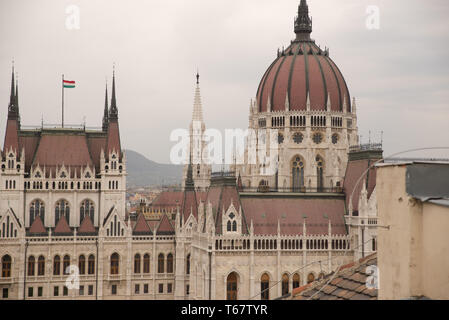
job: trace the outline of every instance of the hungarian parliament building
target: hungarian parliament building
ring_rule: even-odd
[[[376,251],[376,170],[373,164],[382,158],[382,144],[360,145],[358,138],[356,99],[352,98],[342,73],[329,54],[329,49],[323,49],[311,38],[312,24],[306,0],[301,0],[294,26],[295,37],[285,49],[279,50],[261,79],[255,98],[250,102],[248,128],[260,132],[276,128],[279,160],[274,174],[264,174],[261,162],[249,163],[247,150],[244,163],[230,165],[229,171],[212,172],[210,165],[202,162],[185,164],[181,191],[164,191],[150,204],[142,204],[135,213],[128,212],[126,205],[126,156],[122,149],[119,131],[119,110],[116,99],[116,78],[114,73],[110,97],[106,89],[102,127],[97,129],[79,127],[21,126],[18,85],[12,71],[11,90],[4,141],[0,161],[0,299],[169,299],[192,300],[217,299],[275,299],[334,271],[339,267]],[[205,126],[198,79],[195,89],[190,138],[204,141]],[[194,121],[201,124],[195,131]]]

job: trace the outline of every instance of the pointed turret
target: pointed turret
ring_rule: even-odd
[[[190,155],[188,167],[187,171],[187,175],[185,183],[185,190],[188,191],[193,191],[194,189],[193,173],[192,164],[192,159],[191,155]]]
[[[312,20],[309,16],[308,6],[306,0],[301,0],[300,4],[298,8],[298,15],[295,20],[294,27],[294,31],[296,34],[296,40],[303,41],[310,41],[310,35],[312,31]]]
[[[109,112],[109,119],[113,120],[118,118],[118,111],[116,102],[115,83],[115,69],[114,67],[113,74],[112,91],[111,104]]]
[[[104,109],[103,122],[103,126],[102,124],[103,131],[107,131],[108,123],[108,115],[109,111],[108,106],[108,98],[107,89],[107,85],[106,83],[105,94],[105,104]]]
[[[14,75],[14,64],[12,67],[11,90],[10,101],[8,107],[8,116],[7,120],[5,138],[3,148],[4,151],[8,150],[8,151],[12,148],[17,154],[19,150],[18,148],[19,144],[18,138],[19,122],[19,118],[18,109],[16,104],[18,101],[18,97],[16,94],[16,89],[15,84],[16,86]]]
[[[196,77],[197,81],[196,84],[194,101],[194,105],[192,117],[192,121],[198,121],[203,122],[203,118],[202,107],[200,90],[199,83],[199,74],[197,71]]]
[[[106,156],[109,157],[110,153],[114,151],[118,153],[121,159],[121,147],[119,131],[118,118],[118,112],[116,103],[115,82],[115,67],[113,73],[112,91],[111,104],[109,109],[107,131],[107,152]]]
[[[20,116],[19,105],[18,88],[18,77],[16,77],[16,81],[15,96],[14,100],[17,116],[18,122],[18,126],[20,130]]]

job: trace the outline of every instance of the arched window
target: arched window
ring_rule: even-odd
[[[316,157],[317,175],[317,187],[318,191],[322,190],[324,186],[323,173],[324,162],[322,158],[319,156]]]
[[[80,275],[84,275],[85,273],[85,268],[86,260],[84,255],[80,255],[79,258],[79,273]]]
[[[298,288],[300,285],[300,277],[298,273],[295,273],[293,276],[293,289]]]
[[[143,265],[143,272],[146,273],[150,273],[150,256],[149,254],[145,254],[144,256]]]
[[[89,216],[92,222],[94,221],[94,206],[93,202],[87,199],[81,202],[80,209],[80,223],[82,222],[85,216]]]
[[[37,216],[39,216],[43,223],[44,222],[45,214],[45,207],[43,202],[39,200],[34,200],[30,205],[29,213],[30,215],[30,226],[34,221]]]
[[[295,156],[297,157],[294,157],[291,164],[292,170],[292,188],[295,192],[300,190],[300,188],[304,187],[304,162],[301,158],[300,156]]]
[[[173,273],[173,256],[170,252],[167,256],[167,273]]]
[[[111,256],[111,260],[110,271],[111,274],[115,275],[119,273],[119,255],[117,253],[113,253]]]
[[[1,262],[2,264],[2,273],[1,271],[2,278],[7,278],[11,277],[11,266],[12,260],[10,256],[8,255],[4,255],[2,258]]]
[[[285,295],[289,293],[289,276],[286,274],[285,273],[282,277],[282,295]]]
[[[53,264],[53,275],[60,275],[60,261],[61,263],[59,255],[57,255],[54,257]]]
[[[237,231],[237,222],[234,220],[232,224],[232,230],[233,232]]]
[[[228,221],[227,224],[227,231],[230,232],[231,232],[232,228],[232,226],[231,221]]]
[[[261,300],[269,300],[269,280],[270,282],[269,275],[266,273],[264,273],[261,277]]]
[[[58,222],[63,215],[69,223],[70,219],[70,210],[68,202],[64,200],[58,200],[60,201],[56,202],[55,209],[55,224],[56,226]]]
[[[95,272],[95,256],[91,254],[90,256],[89,254],[88,261],[88,274],[94,274]]]
[[[164,254],[160,253],[158,256],[158,273],[164,273]]]
[[[190,254],[188,254],[186,260],[186,274],[189,275],[190,273]]]
[[[42,256],[39,256],[38,261],[38,273],[37,271],[38,276],[43,276],[45,273],[45,260],[44,256],[40,255]]]
[[[138,254],[135,254],[134,261],[134,273],[138,274],[139,272],[140,274],[141,258],[140,254],[136,253]]]
[[[307,283],[310,283],[314,281],[315,279],[315,277],[313,273],[309,273],[308,277],[307,278]]]
[[[28,271],[27,275],[30,276],[34,276],[35,274],[35,260],[34,256],[30,256],[28,259]]]
[[[65,275],[69,274],[68,269],[70,265],[70,257],[69,255],[65,255],[63,259],[63,274]]]
[[[237,291],[238,285],[237,280],[237,276],[235,272],[233,272],[229,274],[227,278],[227,284],[226,288],[227,294],[227,300],[237,300]]]

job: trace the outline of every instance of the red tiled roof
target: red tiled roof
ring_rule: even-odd
[[[43,134],[39,142],[33,161],[33,166],[38,164],[42,167],[44,166],[53,170],[54,170],[63,164],[67,167],[80,167],[88,165],[92,168],[93,162],[90,156],[85,135],[83,134]]]
[[[121,146],[120,141],[119,128],[118,121],[110,121],[109,123],[107,135],[107,150],[104,152],[107,152],[106,156],[111,152],[115,150],[120,156],[121,152]]]
[[[367,195],[369,199],[375,187],[376,181],[376,167],[372,167],[365,175],[358,184],[356,188],[355,187],[357,181],[363,174],[376,160],[365,159],[363,160],[357,160],[349,161],[347,167],[344,180],[343,186],[345,190],[346,198],[346,203],[348,210],[351,195],[354,189],[352,201],[352,209],[354,212],[358,212],[358,206],[360,194],[364,183],[368,183],[367,190]]]
[[[153,206],[164,206],[169,207],[176,208],[177,205],[181,206],[182,201],[183,197],[183,192],[181,191],[163,191],[155,198],[151,204]]]
[[[157,234],[174,234],[175,230],[174,230],[173,226],[169,220],[166,214],[163,214],[160,221],[159,225],[157,229]]]
[[[62,216],[59,220],[54,230],[54,233],[57,234],[68,234],[72,233],[72,232],[69,226],[65,217],[66,216]]]
[[[285,111],[285,104],[287,95],[289,100],[290,110],[306,110],[307,93],[310,98],[311,110],[325,110],[327,102],[328,96],[330,96],[332,111],[339,111],[344,109],[343,102],[345,97],[349,107],[347,111],[350,112],[350,100],[349,91],[345,81],[339,69],[328,55],[324,55],[321,49],[315,44],[311,42],[293,42],[284,52],[286,53],[277,57],[263,76],[257,92],[257,99],[259,108],[259,112],[267,112],[269,99],[273,111]],[[297,51],[301,48],[301,52]]]
[[[310,198],[302,196],[274,196],[262,195],[246,196],[241,197],[242,206],[248,225],[252,219],[255,234],[266,235],[272,235],[277,234],[278,219],[280,224],[280,232],[284,235],[299,235],[303,233],[303,222],[306,221],[306,233],[313,235],[321,235],[328,234],[328,221],[331,220],[332,234],[337,235],[343,235],[347,234],[344,222],[345,207],[343,198],[338,198],[318,197]]]
[[[151,234],[152,232],[146,220],[144,215],[141,213],[140,213],[137,218],[137,220],[133,230],[133,233],[138,234]]]
[[[40,234],[45,233],[47,232],[41,219],[38,215],[34,220],[29,230],[29,233],[32,234]]]
[[[12,147],[13,151],[20,152],[19,148],[18,129],[18,123],[16,119],[9,119],[7,120],[5,137],[4,143],[4,147],[3,145],[4,152],[8,151]]]
[[[327,275],[324,279],[318,280],[301,287],[292,290],[292,295],[287,299],[300,300],[306,300],[310,299],[315,300],[377,300],[379,290],[366,287],[368,275],[366,271],[367,267],[372,265],[377,266],[377,254],[375,253],[354,262],[350,263],[341,267],[336,274]]]
[[[91,234],[96,233],[95,227],[93,225],[91,220],[89,216],[85,216],[78,230],[78,233],[83,234]]]
[[[183,216],[184,222],[186,222],[190,215],[191,213],[196,219],[198,216],[198,205],[195,191],[191,191],[187,190],[184,192],[184,196],[181,208],[181,213]]]

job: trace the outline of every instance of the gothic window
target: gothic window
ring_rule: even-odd
[[[237,276],[235,272],[233,272],[228,275],[227,280],[226,290],[227,294],[226,293],[227,299],[228,300],[237,300],[237,290],[238,286],[237,281]]]
[[[200,174],[200,164],[197,164],[197,176],[201,175]]]
[[[228,216],[227,227],[227,231],[230,232],[237,232],[237,223],[235,214],[232,211]]]
[[[30,256],[28,259],[28,270],[27,275],[30,276],[34,276],[35,274],[35,260],[34,256]]]
[[[323,169],[324,163],[323,159],[319,156],[316,156],[317,177],[317,188],[318,190],[322,190],[323,186]]]
[[[162,253],[161,252],[158,256],[158,273],[164,273],[164,254]]]
[[[150,273],[150,256],[149,254],[145,254],[143,260],[143,273]]]
[[[4,255],[1,260],[2,265],[2,269],[1,274],[2,278],[7,278],[11,277],[11,265],[12,261],[10,256],[8,255]]]
[[[54,257],[53,264],[53,275],[60,275],[60,261],[61,263],[59,255],[57,255]]]
[[[58,222],[63,216],[65,217],[67,222],[71,221],[70,220],[70,211],[69,204],[67,201],[63,200],[60,200],[56,203],[55,208],[55,224],[56,226]]]
[[[83,201],[82,200],[80,207],[80,224],[86,216],[89,216],[92,222],[94,221],[94,206],[93,202],[87,199]]]
[[[93,274],[95,273],[94,269],[95,271],[95,259],[94,255],[90,254],[92,255],[89,255],[88,260],[88,274]]]
[[[300,277],[298,273],[295,273],[293,276],[293,289],[298,288],[300,285]]]
[[[167,273],[173,273],[173,256],[170,252],[167,256]]]
[[[141,257],[139,253],[135,254],[134,261],[134,273],[139,274],[140,272],[141,261]]]
[[[289,293],[289,276],[287,274],[283,274],[282,279],[282,295],[285,295]]]
[[[43,202],[39,200],[34,200],[30,205],[30,226],[34,221],[37,216],[38,216],[41,218],[42,222],[44,222],[45,214],[45,206]]]
[[[270,282],[269,275],[266,273],[264,273],[261,277],[261,300],[269,300],[269,280]]]
[[[42,256],[39,256],[38,261],[38,273],[37,271],[38,276],[43,276],[45,273],[45,260],[44,256],[40,255]]]
[[[332,137],[332,142],[333,144],[337,144],[339,138],[338,134],[333,134]]]
[[[303,139],[303,135],[301,133],[297,132],[293,135],[293,141],[297,144],[298,144],[302,143]]]
[[[313,142],[317,144],[320,144],[321,143],[323,138],[322,139],[322,134],[320,133],[314,133],[312,139],[313,137]]]
[[[119,256],[117,253],[113,253],[111,256],[110,265],[110,273],[113,275],[117,275],[119,272]]]
[[[299,191],[300,188],[304,187],[304,162],[301,158],[300,156],[297,156],[293,158],[292,165],[292,187],[294,191]]]
[[[63,259],[63,273],[64,275],[68,275],[69,274],[68,269],[70,265],[70,257],[69,255],[65,255]]]
[[[315,279],[315,277],[313,273],[309,273],[308,277],[307,278],[307,283],[310,283],[314,281]]]
[[[190,273],[190,254],[188,254],[186,260],[186,274],[189,275]]]
[[[85,273],[85,268],[86,260],[84,255],[80,255],[79,258],[79,267],[78,265],[79,269],[79,274],[84,275]]]
[[[282,134],[278,134],[278,144],[282,144],[284,141],[284,136]]]

